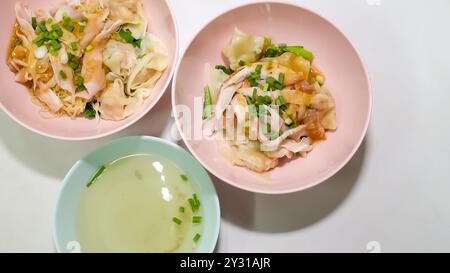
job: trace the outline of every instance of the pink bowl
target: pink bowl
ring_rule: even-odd
[[[151,96],[147,99],[139,112],[132,116],[122,121],[117,122],[103,121],[99,123],[83,118],[77,118],[75,121],[67,117],[47,119],[42,117],[39,113],[39,107],[32,102],[26,88],[14,81],[14,74],[10,72],[6,64],[7,48],[11,33],[11,29],[15,20],[14,8],[14,4],[18,0],[3,0],[0,12],[0,16],[4,22],[0,27],[0,40],[2,41],[0,63],[0,83],[1,87],[0,98],[0,104],[3,110],[19,123],[25,127],[35,132],[52,138],[70,140],[83,140],[99,138],[112,134],[124,129],[137,121],[150,111],[163,95],[169,84],[173,74],[178,52],[178,36],[176,24],[170,6],[166,1],[156,0],[144,0],[144,7],[149,23],[149,30],[161,38],[165,43],[169,50],[170,58],[169,65],[162,77],[158,82],[153,91]],[[59,0],[30,0],[26,1],[33,10],[40,8],[48,8]]]
[[[326,84],[336,100],[339,128],[336,132],[328,134],[328,140],[315,148],[306,159],[298,158],[290,161],[263,175],[255,173],[241,167],[233,166],[218,153],[216,141],[188,139],[186,132],[182,131],[181,121],[177,118],[177,125],[187,146],[197,159],[213,174],[224,181],[239,188],[254,192],[273,194],[289,193],[303,190],[316,185],[329,178],[341,169],[350,159],[358,149],[366,133],[370,119],[372,100],[368,75],[360,56],[345,35],[334,25],[326,19],[312,11],[299,6],[277,2],[264,2],[243,5],[226,12],[208,23],[191,42],[177,68],[172,88],[173,105],[185,105],[194,110],[194,97],[202,97],[204,83],[204,64],[209,63],[213,65],[222,63],[221,49],[228,43],[232,36],[234,27],[237,27],[246,32],[262,36],[271,36],[277,43],[301,44],[315,53],[315,63],[325,74],[327,78]]]

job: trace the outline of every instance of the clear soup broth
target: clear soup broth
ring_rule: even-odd
[[[193,252],[201,236],[202,226],[200,202],[195,194],[195,190],[189,179],[180,168],[167,159],[153,155],[134,155],[119,159],[106,165],[96,173],[96,177],[87,184],[81,195],[77,209],[76,222],[76,236],[81,246],[82,252]]]

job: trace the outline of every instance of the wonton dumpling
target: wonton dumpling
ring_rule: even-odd
[[[131,44],[119,42],[114,40],[110,40],[106,45],[105,49],[103,52],[103,62],[114,74],[124,76],[128,75],[133,67],[135,66],[137,59],[136,53],[134,48]]]
[[[129,77],[126,91],[127,95],[131,96],[138,90],[142,90],[146,93],[149,93],[168,65],[169,57],[168,51],[161,40],[155,36],[149,33],[147,33],[142,42],[141,47],[141,57],[132,71]]]
[[[99,111],[102,119],[115,121],[122,120],[129,116],[133,114],[139,110],[143,103],[144,99],[142,93],[138,93],[132,97],[127,97],[124,91],[124,85],[123,80],[117,79],[104,90],[98,100],[100,104]]]
[[[142,4],[140,0],[108,0],[107,5],[110,10],[110,20],[122,20],[126,24],[123,28],[130,30],[134,38],[139,39],[143,38],[145,36],[147,29],[147,20],[143,13],[143,8]]]
[[[223,49],[223,53],[228,59],[230,63],[231,68],[235,69],[239,67],[239,63],[241,60],[247,62],[253,62],[257,61],[259,56],[262,52],[264,44],[264,37],[253,36],[243,32],[236,28],[234,32],[234,35],[229,45]]]

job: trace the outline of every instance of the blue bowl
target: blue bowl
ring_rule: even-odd
[[[85,189],[86,183],[99,168],[105,164],[126,156],[137,154],[151,154],[161,156],[173,162],[178,166],[190,177],[194,187],[202,202],[204,224],[202,238],[194,251],[201,253],[210,253],[214,251],[218,238],[220,226],[220,210],[218,197],[212,182],[206,171],[203,168],[192,156],[182,148],[175,144],[159,138],[144,136],[123,138],[112,142],[92,152],[74,165],[65,178],[59,196],[56,206],[54,218],[54,240],[57,252],[80,252],[81,250],[76,238],[75,225],[76,210],[81,192]]]

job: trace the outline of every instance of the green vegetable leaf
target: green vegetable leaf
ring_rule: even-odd
[[[234,71],[229,67],[227,67],[223,65],[217,65],[216,64],[215,69],[220,70],[222,70],[225,74],[230,75],[234,73]]]
[[[201,236],[198,232],[194,237],[193,240],[194,242],[198,242],[200,240]]]
[[[85,108],[84,113],[84,115],[88,118],[93,119],[91,118],[95,118],[96,114],[96,112],[93,107],[92,104],[93,103],[88,103]]]
[[[133,45],[134,47],[139,48],[141,47],[141,44],[142,40],[140,39],[136,39],[132,36],[132,32],[130,30],[126,30],[122,29],[118,32],[119,34],[119,35],[124,41]]]
[[[303,48],[305,47],[302,46],[287,46],[285,49],[286,52],[290,52],[302,57],[310,61],[312,61],[314,57],[314,54],[311,52]]]
[[[204,107],[203,115],[203,119],[207,119],[211,117],[212,115],[212,97],[211,92],[209,86],[206,86],[204,89],[204,103],[203,107]]]
[[[105,166],[101,166],[101,167],[92,178],[88,183],[88,184],[85,186],[89,188],[98,178],[99,177],[100,177],[106,168]]]

